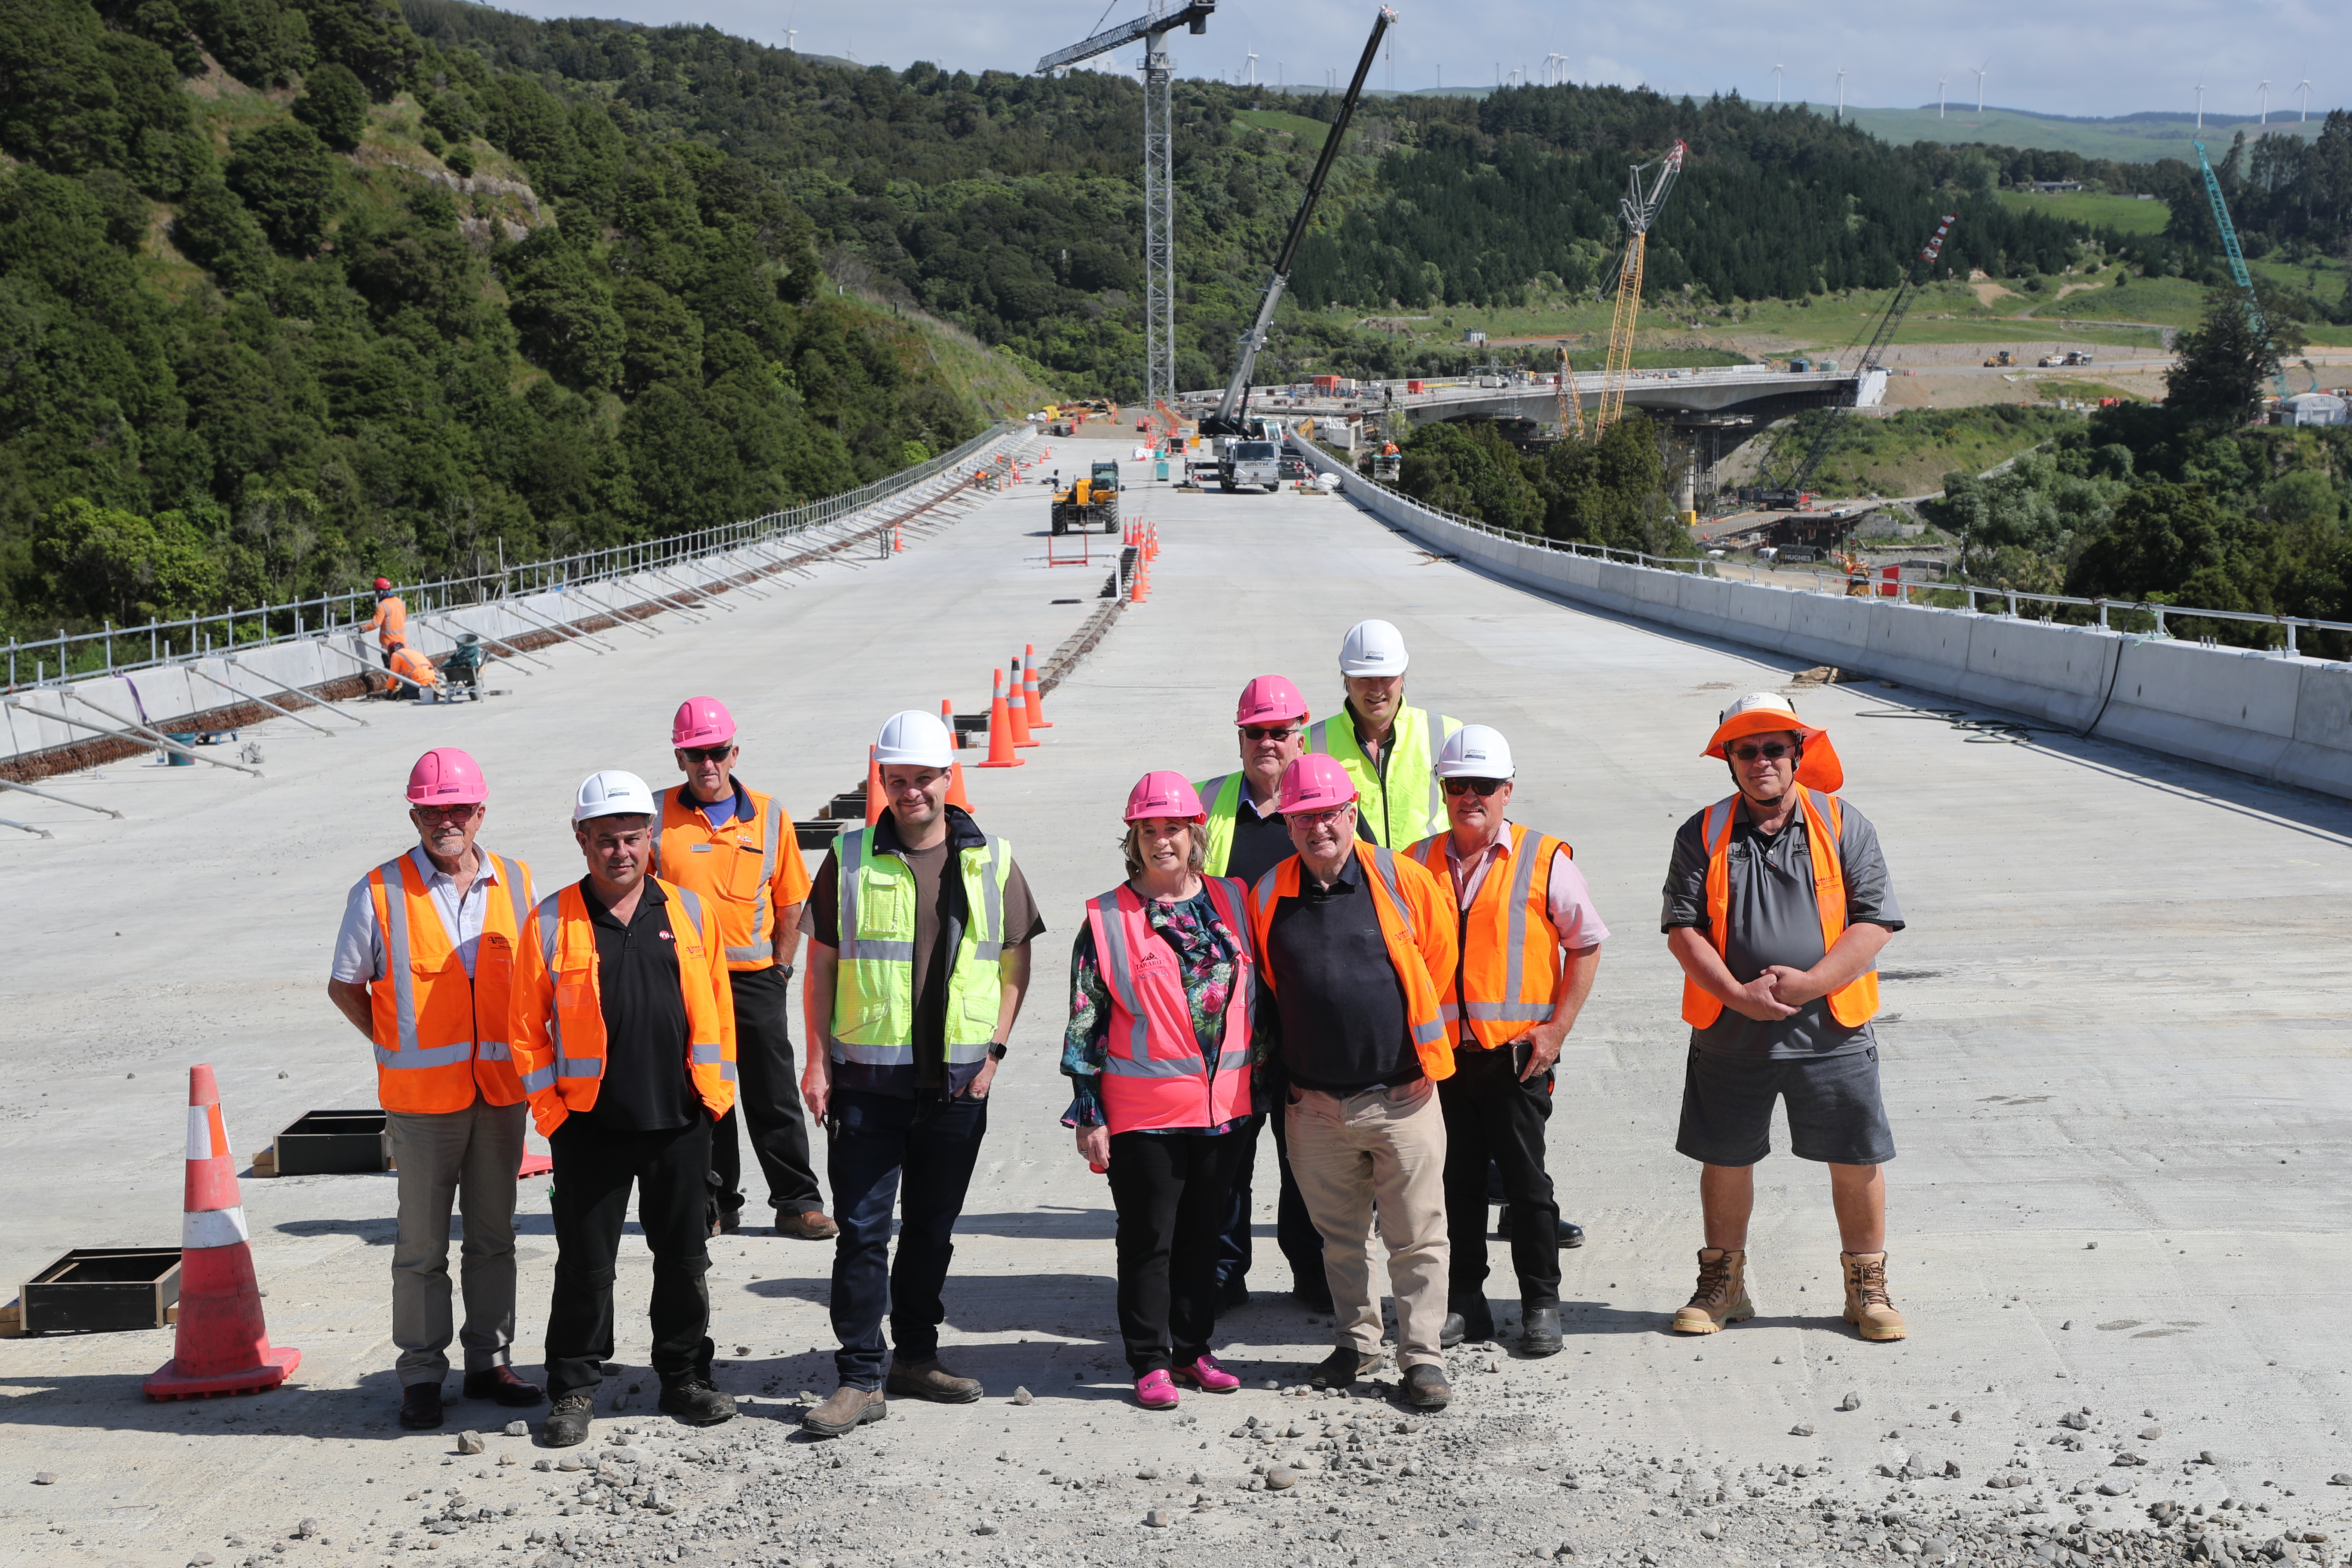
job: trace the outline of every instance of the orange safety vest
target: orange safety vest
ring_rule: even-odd
[[[439,679],[436,668],[428,657],[403,644],[394,648],[389,668],[422,687],[430,688],[438,684]]]
[[[1845,931],[1847,901],[1841,854],[1842,801],[1834,795],[1819,795],[1802,785],[1793,784],[1807,826],[1815,894],[1825,953]],[[1719,956],[1726,952],[1729,913],[1727,849],[1736,812],[1742,797],[1736,795],[1709,807],[1702,824],[1702,841],[1710,853],[1705,886],[1711,940]],[[1878,976],[1874,966],[1826,997],[1832,1017],[1848,1028],[1857,1027],[1874,1018],[1879,1007]],[[1682,1018],[1695,1027],[1707,1028],[1720,1017],[1724,1004],[1685,976]]]
[[[1467,987],[1466,1022],[1479,1047],[1492,1049],[1513,1042],[1551,1016],[1561,972],[1560,942],[1549,916],[1549,880],[1556,852],[1573,853],[1569,844],[1511,823],[1508,883],[1491,862],[1468,910],[1460,910],[1445,847],[1450,835],[1437,834],[1413,846],[1407,854],[1429,870],[1458,910],[1460,959],[1444,990],[1441,1014],[1457,1039],[1465,1011],[1461,993]]]
[[[511,1036],[522,1089],[530,1096],[535,1123],[542,1135],[551,1134],[572,1111],[591,1111],[598,1099],[607,1050],[595,933],[576,882],[537,904],[520,946],[520,968],[513,989]],[[697,1092],[715,1120],[726,1114],[736,1100],[736,1046],[731,989],[724,978],[715,909],[692,892],[648,877],[644,896],[667,898],[688,1022],[687,1065]]]
[[[1108,1057],[1099,1084],[1108,1124],[1112,1134],[1139,1130],[1215,1127],[1251,1113],[1251,976],[1255,967],[1244,887],[1237,879],[1208,876],[1202,879],[1219,921],[1241,946],[1214,1068],[1203,1059],[1174,948],[1150,925],[1143,900],[1125,883],[1087,904],[1097,962],[1112,999]]]
[[[1352,847],[1370,893],[1391,962],[1402,983],[1412,1042],[1429,1079],[1444,1079],[1454,1073],[1453,1046],[1442,1016],[1437,975],[1452,974],[1458,958],[1454,921],[1447,918],[1445,893],[1419,864],[1358,838]],[[1276,991],[1267,944],[1274,911],[1281,899],[1298,897],[1304,863],[1296,854],[1262,876],[1250,896],[1250,921],[1262,978],[1270,994]]]
[[[526,863],[482,852],[484,867],[494,867],[497,882],[485,895],[484,923],[470,976],[411,851],[370,871],[368,883],[383,948],[383,967],[370,985],[380,1105],[389,1112],[445,1113],[466,1110],[479,1097],[490,1105],[513,1105],[524,1098],[509,1046],[509,995],[516,951],[534,898]],[[396,877],[401,895],[391,893]]]
[[[359,627],[359,631],[378,630],[380,645],[385,650],[404,646],[406,612],[404,599],[394,595],[379,600],[375,614],[371,620]]]
[[[772,924],[775,879],[780,860],[785,869],[782,889],[789,904],[804,901],[810,883],[793,827],[771,795],[745,789],[752,811],[749,822],[740,816],[716,830],[681,785],[664,791],[658,847],[660,873],[674,885],[691,889],[714,905],[719,919],[726,964],[730,971],[750,972],[773,968]]]

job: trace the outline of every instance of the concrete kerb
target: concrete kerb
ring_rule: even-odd
[[[1291,444],[1318,470],[1341,476],[1344,493],[1361,509],[1430,551],[1523,587],[1694,633],[1881,679],[2063,728],[2079,737],[2114,741],[2343,798],[2352,798],[2352,665],[2199,645],[2114,631],[1738,582],[1553,550],[1504,538],[1447,516],[1353,473],[1311,443]]]

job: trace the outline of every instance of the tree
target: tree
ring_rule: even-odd
[[[2153,594],[2173,594],[2196,574],[2222,564],[2225,542],[2216,510],[2204,487],[2150,480],[2135,488],[2117,504],[2109,530],[2085,546],[2067,581],[2067,593],[2082,596],[2142,600]]]
[[[248,210],[226,186],[215,181],[200,185],[191,193],[171,227],[172,242],[184,256],[211,273],[223,288],[236,291],[256,287],[266,279],[269,257],[268,237]]]
[[[2262,384],[2275,374],[2282,357],[2300,351],[2305,339],[2298,327],[2273,313],[2266,318],[2267,336],[2257,329],[2242,293],[2216,289],[2210,293],[2200,324],[2179,336],[2176,343],[2177,362],[2166,374],[2168,405],[2189,417],[2209,423],[2233,425],[2247,419],[2262,395]]]
[[[310,126],[330,148],[347,153],[356,149],[365,128],[369,96],[359,79],[347,67],[331,62],[315,68],[306,76],[303,93],[291,105],[294,116]]]
[[[167,512],[152,521],[76,496],[56,505],[42,518],[34,540],[35,560],[48,575],[54,597],[91,616],[128,625],[208,609],[217,601],[225,578],[206,538],[183,512]]]
[[[348,68],[377,101],[389,101],[421,58],[423,48],[400,15],[399,8],[382,0],[305,0],[310,33],[320,58]]]
[[[297,256],[313,253],[324,240],[336,163],[315,132],[305,124],[278,121],[236,137],[226,177],[278,250]]]
[[[1664,491],[1664,466],[1655,426],[1646,415],[1632,411],[1614,424],[1595,442],[1567,441],[1557,444],[1544,456],[1540,469],[1545,495],[1544,531],[1554,538],[1585,542],[1661,555],[1690,553],[1686,535],[1674,523]]]

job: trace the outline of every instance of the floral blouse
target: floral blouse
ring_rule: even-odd
[[[1221,923],[1205,886],[1191,899],[1174,902],[1144,900],[1147,922],[1175,952],[1197,1042],[1205,1059],[1214,1062],[1222,1047],[1225,1018],[1244,943]],[[1092,921],[1081,921],[1073,947],[1071,969],[1071,1011],[1060,1070],[1073,1080],[1075,1098],[1061,1121],[1070,1126],[1108,1125],[1098,1087],[1108,1056],[1108,1033],[1114,1003],[1096,951]],[[1202,1129],[1156,1129],[1151,1131],[1223,1133],[1245,1118]]]

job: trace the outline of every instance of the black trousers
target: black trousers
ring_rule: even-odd
[[[737,1121],[747,1123],[753,1154],[767,1182],[770,1205],[779,1213],[799,1214],[822,1207],[787,1019],[789,979],[780,965],[761,970],[730,972],[737,1030],[737,1105],[713,1125],[711,1163],[717,1208],[730,1214],[745,1207]]]
[[[1545,1162],[1545,1129],[1550,1111],[1552,1075],[1547,1071],[1523,1083],[1517,1079],[1511,1049],[1456,1049],[1454,1074],[1437,1084],[1448,1138],[1444,1185],[1451,1248],[1448,1307],[1470,1319],[1474,1327],[1486,1318],[1488,1164],[1494,1163],[1512,1217],[1511,1254],[1523,1308],[1558,1306],[1560,1275],[1557,1237],[1559,1208]]]
[[[650,1309],[653,1369],[666,1384],[689,1373],[707,1376],[714,1347],[708,1334],[709,1316],[706,1206],[710,1122],[706,1111],[685,1128],[657,1131],[617,1131],[596,1127],[578,1114],[568,1118],[549,1139],[553,1166],[552,1215],[558,1249],[551,1306],[544,1342],[550,1399],[597,1388],[603,1363],[613,1356],[614,1268],[633,1184],[638,1193],[638,1218],[655,1265]]]
[[[1127,1359],[1135,1376],[1191,1363],[1207,1352],[1216,1317],[1218,1262],[1227,1204],[1245,1142],[1244,1128],[1221,1135],[1132,1131],[1112,1136],[1108,1176],[1117,1211],[1117,1307]]]
[[[1218,1276],[1221,1286],[1246,1280],[1254,1261],[1254,1179],[1260,1128],[1270,1121],[1276,1151],[1278,1179],[1276,1244],[1291,1270],[1294,1290],[1318,1299],[1328,1290],[1322,1262],[1323,1244],[1291,1172],[1286,1153],[1286,1118],[1278,1114],[1254,1116],[1247,1124],[1224,1135],[1241,1142],[1220,1244]]]

